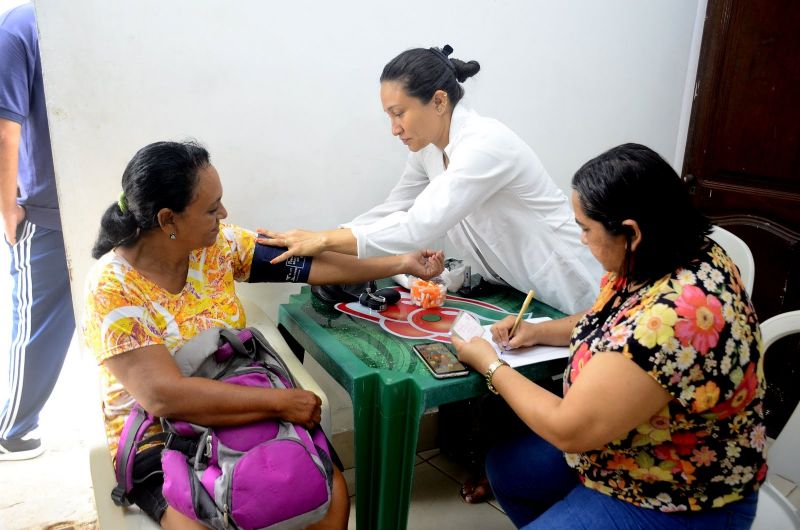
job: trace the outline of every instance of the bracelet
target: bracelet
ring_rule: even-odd
[[[485,376],[487,386],[490,391],[495,394],[499,394],[497,390],[493,384],[493,376],[495,372],[501,365],[510,366],[506,361],[498,358],[498,359],[491,363],[484,374]]]

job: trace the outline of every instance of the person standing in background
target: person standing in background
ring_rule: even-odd
[[[0,62],[3,66],[0,76],[0,213],[5,243],[10,254],[11,302],[11,334],[8,354],[8,395],[0,397],[0,460],[22,460],[39,456],[44,450],[37,431],[39,414],[50,395],[60,374],[75,327],[67,264],[61,227],[46,107],[34,5],[25,4],[0,15]]]

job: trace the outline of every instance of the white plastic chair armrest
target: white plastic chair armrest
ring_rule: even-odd
[[[790,501],[785,497],[767,480],[762,485],[759,491],[757,510],[755,518],[752,526],[752,530],[758,530],[791,529],[800,530],[800,514]]]
[[[110,493],[116,485],[112,462],[108,447],[104,439],[99,441],[89,449],[89,463],[97,515],[98,525],[101,529],[106,528],[124,528],[124,515],[122,510],[114,504],[110,497]]]

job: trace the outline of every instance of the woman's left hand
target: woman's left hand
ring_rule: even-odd
[[[459,361],[468,365],[481,374],[485,373],[491,363],[498,359],[498,355],[492,346],[485,340],[479,337],[475,337],[467,342],[454,335],[452,335],[451,341],[457,352]]]
[[[404,261],[404,273],[412,275],[426,280],[442,273],[444,269],[444,253],[441,251],[435,251],[426,249],[410,253],[403,255]]]

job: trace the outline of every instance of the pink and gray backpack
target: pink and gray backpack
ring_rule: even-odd
[[[116,476],[118,484],[111,496],[118,505],[129,505],[126,495],[133,486],[133,464],[138,447],[155,442],[156,437],[167,439],[161,456],[164,478],[163,493],[169,505],[183,514],[212,528],[242,530],[303,528],[323,518],[331,501],[333,469],[327,441],[319,426],[311,431],[283,420],[267,420],[240,426],[211,428],[152,416],[137,404],[126,420],[116,457]],[[257,329],[246,328],[239,331],[214,328],[201,333],[175,353],[174,358],[183,374],[216,379],[235,384],[268,388],[294,388],[295,381],[284,363]],[[146,439],[143,434],[156,421],[161,422],[165,432]]]

